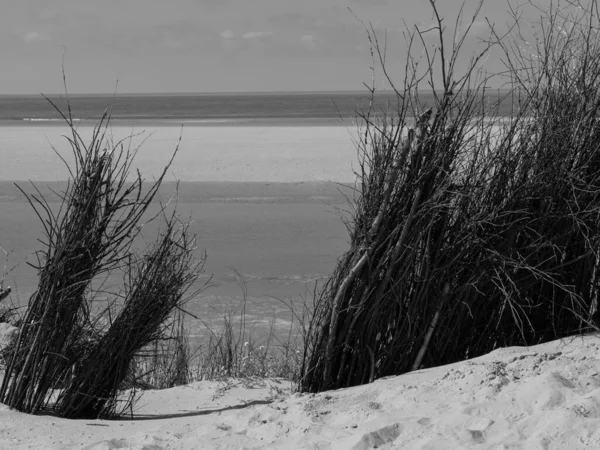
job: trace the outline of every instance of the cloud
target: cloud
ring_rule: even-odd
[[[175,49],[182,48],[183,44],[178,40],[174,38],[170,37],[164,37],[162,41],[162,46],[165,48]]]
[[[271,32],[248,32],[241,35],[242,39],[246,40],[257,39],[265,37],[269,37],[273,35],[273,33]]]
[[[205,7],[210,10],[212,11],[218,9],[222,9],[222,8],[227,6],[230,2],[229,0],[194,0],[194,2],[201,6]]]
[[[234,53],[245,52],[265,52],[267,49],[272,47],[274,40],[270,39],[274,34],[272,31],[256,31],[246,32],[242,34],[238,34],[228,29],[219,33],[222,39],[221,41],[221,45],[226,51]]]
[[[26,33],[23,37],[23,40],[28,43],[47,41],[49,40],[49,37],[40,33],[36,31]]]
[[[317,48],[315,35],[314,37],[312,34],[305,34],[300,37],[300,40],[304,48],[311,50],[316,50]]]
[[[383,6],[391,4],[390,0],[352,0],[352,3],[354,3],[367,6]]]
[[[234,33],[230,30],[228,29],[221,32],[220,35],[223,39],[234,39],[235,37]]]
[[[278,41],[286,43],[289,48],[280,50],[283,55],[293,54],[297,56],[304,54],[311,56],[332,57],[351,57],[360,56],[363,52],[356,48],[366,40],[366,34],[364,28],[347,9],[333,9],[331,10],[322,9],[309,14],[297,12],[290,13],[274,14],[267,18],[268,25],[277,33]]]
[[[472,24],[468,23],[463,26],[463,32],[465,32],[470,28],[469,33],[470,37],[479,37],[486,36],[490,35],[491,31],[490,25],[484,20],[476,20]]]

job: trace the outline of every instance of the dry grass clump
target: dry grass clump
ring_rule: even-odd
[[[0,323],[10,323],[16,314],[16,308],[14,305],[10,305],[5,301],[9,296],[11,292],[11,287],[5,287],[0,281]]]
[[[226,378],[258,378],[262,379],[279,378],[295,382],[299,379],[302,351],[301,341],[290,336],[284,341],[277,336],[273,328],[264,336],[255,338],[250,334],[245,334],[245,341],[238,335],[231,326],[229,319],[224,319],[223,326],[219,329],[211,331],[207,341],[197,361],[196,372],[197,379],[214,380]],[[294,328],[290,325],[290,331]]]
[[[468,69],[459,73],[456,62],[465,36],[455,33],[451,52],[444,47],[443,24],[432,1],[440,41],[433,55],[425,51],[425,68],[409,57],[405,82],[398,94],[397,110],[382,116],[372,109],[361,115],[363,130],[358,146],[361,163],[357,183],[358,192],[350,222],[351,246],[320,293],[309,333],[299,388],[307,392],[358,385],[378,378],[482,355],[498,347],[535,344],[590,329],[599,293],[600,209],[600,62],[597,5],[553,10],[537,50],[522,52],[522,30],[515,26],[513,37],[498,37],[497,46],[504,50],[511,82],[508,98],[515,101],[510,120],[497,119],[498,103],[489,103],[486,94],[487,77],[477,74],[478,64],[491,47],[474,56]],[[436,99],[432,106],[419,102],[419,81],[428,79]],[[419,30],[409,36],[409,45],[426,40]],[[376,53],[384,61],[376,36],[369,34]],[[442,89],[436,90],[437,68],[441,71]]]
[[[306,300],[299,307],[280,299],[290,314],[290,321],[284,323],[283,333],[274,311],[266,329],[262,326],[252,327],[248,320],[248,295],[246,283],[242,276],[234,270],[237,282],[242,292],[242,300],[236,308],[230,308],[222,312],[221,324],[218,328],[204,323],[207,333],[202,342],[201,349],[196,353],[195,364],[195,380],[220,380],[230,378],[253,379],[270,379],[278,378],[294,382],[299,381],[307,318],[310,313]]]
[[[257,379],[277,378],[295,382],[299,380],[306,329],[307,318],[310,313],[307,301],[303,302],[300,309],[291,303],[281,300],[290,313],[290,321],[285,323],[284,334],[279,330],[277,317],[274,312],[266,330],[261,327],[260,331],[249,326],[247,314],[247,289],[244,279],[239,273],[235,272],[236,278],[243,294],[242,300],[236,309],[229,309],[222,314],[221,326],[217,328],[206,326],[208,338],[203,341],[202,349],[197,353],[195,379],[217,380],[228,378]]]
[[[0,282],[0,371],[4,371],[13,352],[15,341],[18,335],[17,330],[18,332],[17,326],[19,322],[19,308],[11,302],[7,301],[7,297],[9,296],[11,291],[10,288],[4,288],[2,282]]]
[[[305,304],[300,315],[290,304],[291,322],[285,322],[283,329],[274,313],[267,327],[261,325],[254,327],[250,326],[247,311],[247,290],[241,275],[236,273],[239,284],[243,291],[243,299],[237,307],[224,309],[217,324],[208,324],[201,320],[195,322],[194,329],[201,335],[191,336],[181,316],[164,339],[155,343],[136,357],[135,369],[132,379],[143,387],[154,389],[162,389],[201,380],[220,381],[231,379],[253,380],[262,379],[282,379],[293,382],[299,381],[303,346],[304,322],[303,318],[308,312]],[[195,317],[190,313],[186,313],[191,317]]]
[[[230,379],[281,379],[296,383],[300,378],[300,371],[302,360],[302,340],[297,336],[291,336],[286,340],[282,340],[272,328],[265,336],[253,337],[252,333],[244,333],[246,341],[237,334],[236,318],[224,316],[221,326],[210,329],[206,338],[197,340],[190,338],[188,329],[174,328],[173,333],[163,339],[155,341],[152,345],[137,354],[130,377],[131,385],[146,389],[163,389],[203,380],[212,381],[220,381]]]
[[[188,384],[195,381],[193,371],[192,362],[198,349],[191,342],[189,334],[184,321],[184,313],[180,311],[171,325],[160,339],[156,339],[152,344],[137,352],[131,366],[131,378],[134,384],[146,389],[164,389]]]
[[[147,254],[127,266],[129,280],[125,287],[123,305],[107,331],[93,344],[86,348],[83,356],[79,358],[67,387],[60,393],[53,409],[64,418],[89,418],[119,416],[118,388],[125,381],[130,369],[130,364],[136,353],[162,336],[164,326],[173,313],[184,306],[184,294],[195,282],[203,261],[195,263],[193,255],[195,243],[189,234],[187,225],[181,224],[173,216],[167,220],[167,226],[160,238]],[[175,367],[180,372],[182,367]]]
[[[106,112],[94,130],[90,143],[86,144],[76,128],[69,107],[68,114],[62,115],[70,129],[69,139],[74,162],[71,166],[64,160],[70,172],[70,181],[63,193],[57,193],[62,203],[55,209],[36,188],[36,194],[25,194],[44,227],[44,249],[38,253],[39,286],[30,300],[20,328],[19,338],[12,352],[0,390],[0,401],[13,408],[28,413],[51,409],[66,417],[90,417],[109,416],[116,413],[116,397],[134,354],[158,336],[166,319],[183,304],[183,294],[192,283],[201,267],[192,258],[194,243],[186,225],[179,222],[175,215],[167,218],[164,233],[146,255],[140,257],[131,249],[141,229],[141,222],[156,194],[172,159],[155,182],[146,184],[139,171],[133,182],[128,180],[137,149],[126,147],[123,141],[113,144],[108,137],[110,115]],[[123,293],[102,291],[104,282],[117,270],[126,272],[128,281]],[[116,318],[112,307],[100,309],[99,295],[121,299]],[[54,387],[64,388],[55,402]]]

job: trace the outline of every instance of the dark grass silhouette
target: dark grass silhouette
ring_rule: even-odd
[[[54,105],[69,127],[73,161],[69,168],[70,180],[64,192],[56,193],[62,203],[55,209],[34,186],[35,194],[25,194],[44,227],[43,249],[38,254],[39,283],[21,322],[19,337],[11,352],[0,391],[0,401],[13,408],[28,413],[51,409],[65,417],[112,417],[130,405],[134,396],[120,406],[117,397],[135,353],[158,337],[167,319],[183,305],[185,292],[195,281],[204,261],[195,262],[192,257],[195,242],[186,225],[180,222],[175,213],[168,216],[163,208],[159,215],[165,222],[163,234],[145,254],[139,255],[133,250],[133,244],[141,229],[141,221],[156,194],[177,150],[156,181],[146,184],[139,171],[132,182],[128,180],[137,150],[126,146],[126,141],[114,143],[108,138],[110,115],[107,111],[93,131],[91,142],[85,143],[76,126],[67,100],[67,112],[63,113]],[[114,271],[124,271],[126,282],[122,292],[103,292],[102,282]],[[99,294],[109,297],[109,306],[99,310]],[[58,387],[63,388],[56,402],[54,389]]]
[[[363,129],[358,145],[360,163],[352,215],[348,224],[352,242],[318,297],[303,360],[300,390],[313,392],[363,384],[380,377],[400,374],[420,368],[441,365],[485,354],[498,347],[536,344],[592,329],[599,291],[600,159],[600,45],[597,1],[553,9],[546,13],[544,34],[533,48],[523,43],[523,25],[517,15],[511,34],[499,37],[491,27],[491,42],[480,54],[474,55],[467,69],[456,66],[465,36],[458,31],[448,39],[434,1],[430,1],[439,39],[435,53],[426,52],[423,61],[408,57],[404,85],[397,92],[397,109],[384,112],[372,108],[359,115]],[[497,102],[489,102],[485,94],[490,76],[477,71],[480,62],[494,47],[503,51],[507,65],[508,95],[514,110],[508,120],[497,120]],[[423,105],[420,99],[421,80],[428,80],[435,97],[434,105]],[[387,76],[382,48],[371,28],[368,36]],[[424,33],[418,29],[407,38],[412,49],[420,41],[426,49]]]

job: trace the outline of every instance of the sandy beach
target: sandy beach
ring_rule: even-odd
[[[467,361],[378,380],[368,385],[317,394],[293,394],[289,384],[280,380],[224,380],[220,382],[203,382],[161,391],[146,391],[130,417],[115,421],[66,420],[50,416],[31,416],[0,407],[0,449],[160,450],[165,449],[317,449],[322,450],[411,449],[436,450],[463,449],[510,450],[600,449],[600,383],[598,351],[600,341],[597,335],[552,342],[530,348],[516,347],[497,350],[487,355]]]
[[[161,126],[135,127],[115,126],[111,128],[113,142],[125,139],[124,144],[134,148],[141,146],[135,164],[147,178],[158,176],[182,137],[179,152],[169,172],[167,180],[195,181],[251,181],[274,182],[323,181],[346,182],[354,180],[352,166],[356,167],[356,150],[352,140],[356,133],[354,128],[341,126],[282,126],[265,127],[257,126],[186,126],[182,129],[174,126]],[[32,125],[28,126],[1,126],[0,131],[0,180],[19,180],[50,181],[66,180],[68,174],[63,164],[52,151],[51,144],[64,157],[69,158],[70,147],[62,135],[67,131],[65,126]],[[92,127],[83,125],[79,131],[86,142],[91,138]],[[133,135],[131,141],[125,138]]]

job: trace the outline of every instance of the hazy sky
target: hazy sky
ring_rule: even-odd
[[[111,93],[118,78],[118,93],[141,92],[229,92],[252,91],[361,90],[362,83],[371,79],[369,45],[364,28],[348,8],[364,22],[372,22],[381,38],[387,30],[389,68],[395,77],[402,76],[406,47],[402,32],[406,26],[417,24],[425,28],[432,22],[431,8],[426,0],[53,0],[9,0],[3,4],[0,19],[0,93],[62,93],[61,62],[64,53],[69,90],[74,93]],[[488,0],[465,46],[465,58],[476,48],[478,39],[486,34],[486,17],[501,27],[507,23],[506,0]],[[462,0],[438,0],[440,11],[451,29]],[[485,63],[493,71],[501,64],[493,58]],[[478,1],[466,0],[467,15]]]

